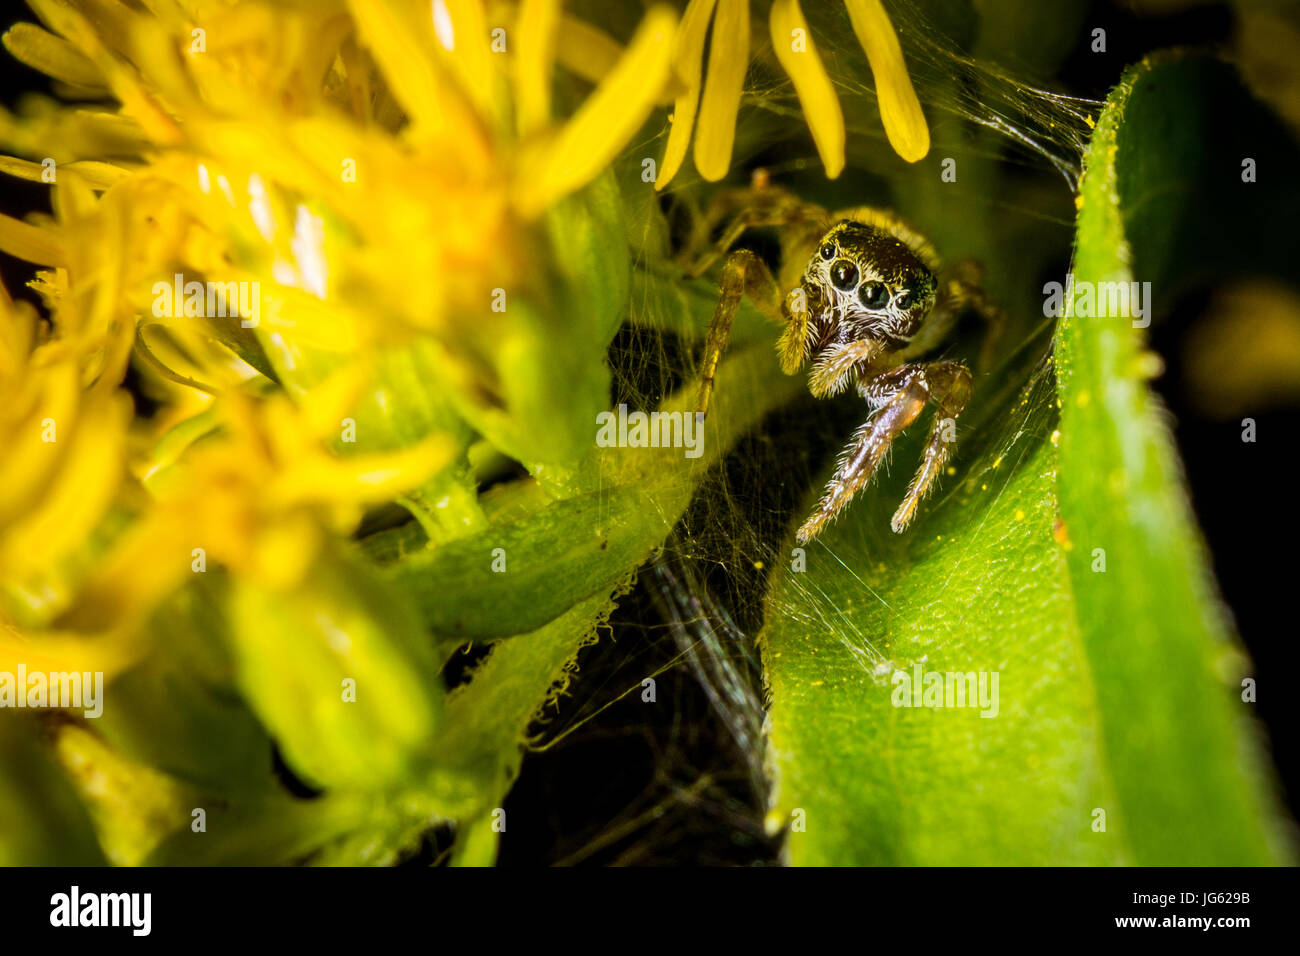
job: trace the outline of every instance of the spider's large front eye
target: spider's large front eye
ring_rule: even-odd
[[[852,288],[858,280],[859,270],[853,263],[845,259],[839,259],[831,266],[830,273],[831,282],[839,289],[846,291]]]
[[[869,308],[876,309],[884,307],[888,302],[890,297],[888,290],[882,282],[874,280],[863,284],[859,292],[859,298],[863,305]]]

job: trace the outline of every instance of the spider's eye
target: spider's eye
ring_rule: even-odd
[[[821,246],[819,252],[822,259],[828,261],[834,257],[835,253],[835,246],[831,243],[826,243]]]
[[[859,274],[858,268],[851,261],[844,259],[839,259],[831,266],[830,277],[833,284],[839,289],[847,291],[856,284]]]
[[[889,293],[884,283],[877,281],[871,281],[863,284],[859,292],[859,298],[864,306],[874,309],[881,308],[889,302]]]
[[[907,289],[898,294],[894,301],[895,307],[902,310],[909,308],[912,303],[912,299],[911,294]]]

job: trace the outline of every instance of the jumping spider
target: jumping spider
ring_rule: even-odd
[[[980,289],[981,269],[971,260],[945,268],[930,243],[891,213],[862,206],[832,214],[756,177],[754,187],[719,194],[705,218],[706,228],[731,220],[709,252],[686,270],[697,277],[724,255],[720,295],[706,343],[696,411],[706,415],[717,366],[743,295],[784,328],[777,347],[783,372],[793,374],[811,360],[810,391],[816,397],[831,397],[853,385],[872,411],[838,459],[838,465],[818,507],[796,533],[800,544],[813,540],[871,479],[893,440],[918,418],[928,401],[937,409],[919,469],[891,522],[893,532],[903,532],[949,458],[956,420],[972,395],[972,375],[964,364],[954,361],[914,361],[943,342],[963,308],[974,308],[990,324],[980,363],[984,366],[1002,326],[1002,313]],[[730,249],[748,228],[781,226],[781,275],[779,281],[755,252]]]

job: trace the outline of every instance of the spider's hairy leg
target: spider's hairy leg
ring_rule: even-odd
[[[804,202],[780,187],[765,185],[721,192],[710,204],[703,223],[709,233],[722,222],[727,221],[727,225],[710,248],[698,257],[687,261],[683,269],[690,278],[701,275],[726,254],[747,229],[761,227],[784,227],[803,226],[809,235],[819,235],[825,224],[826,212],[822,207]]]
[[[921,464],[891,522],[892,531],[901,533],[914,517],[918,504],[930,489],[951,455],[951,447],[955,437],[955,420],[968,403],[972,389],[972,375],[965,366],[956,362],[938,362],[925,365],[925,377],[931,397],[937,397],[936,412]]]
[[[904,365],[881,374],[860,388],[864,398],[880,404],[875,415],[860,427],[839,460],[838,466],[818,507],[799,529],[796,536],[799,543],[806,543],[818,535],[829,521],[833,519],[870,480],[893,440],[919,416],[929,397],[923,365]]]
[[[707,414],[716,371],[720,358],[729,338],[733,322],[743,297],[747,295],[762,312],[774,321],[784,322],[780,293],[775,279],[763,261],[750,250],[736,250],[729,255],[722,269],[720,297],[715,309],[707,337],[701,371],[701,378],[696,407],[697,415]]]
[[[788,375],[794,375],[808,358],[808,335],[810,318],[806,292],[801,284],[793,289],[786,297],[782,306],[782,317],[786,325],[778,341],[777,349],[781,370]]]

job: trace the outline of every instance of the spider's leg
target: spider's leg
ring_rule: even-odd
[[[968,403],[972,389],[972,377],[968,369],[958,362],[937,362],[925,366],[925,376],[931,396],[938,396],[937,409],[921,464],[891,522],[891,529],[897,533],[902,532],[914,517],[918,504],[932,486],[951,454],[952,445],[955,441],[955,420]]]
[[[714,386],[714,378],[720,358],[729,338],[733,322],[743,296],[748,296],[763,313],[774,320],[783,322],[781,299],[776,281],[767,267],[759,257],[749,250],[736,250],[729,255],[722,269],[720,296],[710,325],[701,368],[701,379],[696,406],[697,414],[707,414],[710,397]]]
[[[713,244],[702,255],[685,263],[684,270],[690,278],[701,275],[726,254],[747,229],[759,227],[777,227],[806,226],[810,234],[819,233],[825,222],[826,212],[820,207],[805,202],[775,185],[723,192],[711,205],[705,220],[705,226],[710,234],[720,222],[727,221],[727,225]]]
[[[799,529],[796,536],[799,543],[805,543],[818,535],[824,528],[870,480],[893,440],[919,416],[928,399],[923,366],[902,366],[882,374],[862,388],[863,396],[871,400],[880,395],[884,399],[875,415],[859,428],[850,444],[841,455],[837,468],[818,507]]]

